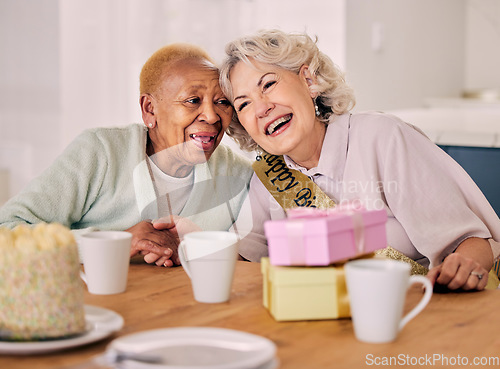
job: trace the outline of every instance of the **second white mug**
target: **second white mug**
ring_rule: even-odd
[[[406,324],[423,310],[430,300],[433,292],[433,285],[425,276],[410,276],[410,265],[401,261],[385,259],[361,259],[348,262],[345,266],[346,280],[350,302],[351,312],[355,335],[358,340],[371,343],[383,343],[395,340],[399,332]],[[422,283],[425,287],[425,293],[417,305],[402,318],[404,304],[408,288],[415,283]]]
[[[217,303],[229,301],[235,266],[238,254],[238,236],[233,233],[225,231],[200,231],[186,234],[179,246],[179,257],[182,265],[191,280],[192,287],[195,300],[206,303]]]
[[[80,244],[85,273],[81,272],[81,277],[87,285],[89,292],[93,294],[114,294],[124,292],[126,288],[130,258],[130,254],[132,234],[124,231],[94,231],[81,236]]]

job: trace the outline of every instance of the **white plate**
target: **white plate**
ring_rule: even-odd
[[[271,368],[275,367],[277,362],[275,359],[276,347],[273,342],[263,337],[240,331],[219,328],[199,327],[186,327],[151,330],[117,338],[108,346],[108,353],[115,351],[156,356],[163,358],[164,364],[139,363],[131,360],[122,362],[120,367],[134,369],[151,369],[155,368],[176,369],[238,369]]]
[[[123,327],[124,321],[120,315],[113,311],[99,307],[88,305],[84,305],[87,327],[87,331],[80,335],[69,338],[42,341],[12,342],[0,341],[0,354],[11,354],[15,355],[22,354],[35,354],[52,352],[83,345],[101,340],[109,336]]]

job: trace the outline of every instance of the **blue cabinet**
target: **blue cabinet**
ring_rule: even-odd
[[[500,148],[480,147],[452,146],[438,145],[465,169],[481,190],[488,200],[498,215],[500,215]]]

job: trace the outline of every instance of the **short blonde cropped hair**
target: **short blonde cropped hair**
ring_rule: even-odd
[[[172,65],[178,61],[188,59],[198,60],[211,66],[216,70],[218,70],[214,65],[213,61],[207,53],[201,48],[194,45],[183,43],[174,43],[166,46],[158,50],[147,60],[142,69],[140,75],[140,94],[151,94],[156,92],[164,77],[163,73]]]
[[[308,65],[310,73],[317,78],[317,84],[311,86],[311,91],[317,93],[316,103],[320,111],[319,119],[326,124],[333,120],[334,116],[344,114],[353,108],[355,104],[355,99],[353,91],[347,84],[343,72],[334,64],[330,58],[319,50],[314,40],[306,34],[285,33],[279,30],[261,30],[256,35],[242,37],[233,41],[226,45],[226,57],[221,66],[220,79],[220,85],[226,97],[233,101],[233,95],[229,77],[232,69],[239,61],[250,63],[250,59],[282,68],[298,74],[302,65]],[[237,141],[242,149],[250,151],[260,148],[246,132],[234,113],[233,119],[228,129],[227,133]]]

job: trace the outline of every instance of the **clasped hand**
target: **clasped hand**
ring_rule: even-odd
[[[144,256],[144,260],[148,263],[154,263],[159,266],[171,267],[175,265],[180,265],[180,261],[178,255],[178,246],[181,238],[184,234],[201,229],[188,219],[177,216],[171,216],[158,219],[154,221],[144,220],[126,230],[132,234],[131,257],[139,254]]]

